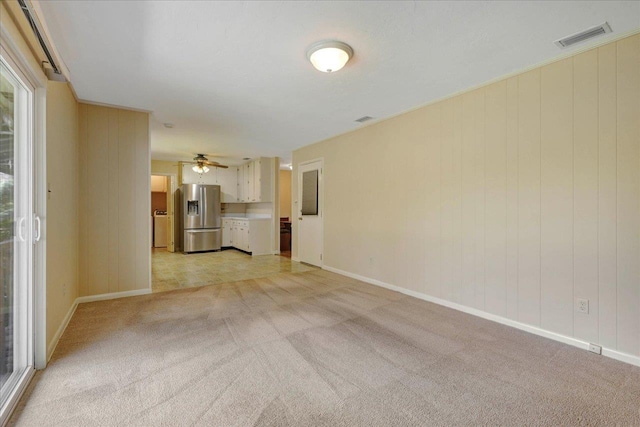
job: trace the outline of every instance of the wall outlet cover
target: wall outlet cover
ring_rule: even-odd
[[[577,298],[576,301],[576,311],[581,313],[588,314],[589,312],[589,300],[587,299]]]
[[[598,345],[589,343],[589,351],[596,354],[601,354],[602,352],[602,347]]]

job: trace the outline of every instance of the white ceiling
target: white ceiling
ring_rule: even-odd
[[[614,32],[595,41],[640,27],[640,1],[473,2],[451,1],[431,2],[281,1],[277,2],[133,1],[42,1],[40,7],[54,43],[70,71],[71,80],[80,99],[152,111],[151,138],[152,158],[169,160],[188,159],[195,153],[217,154],[230,163],[243,157],[279,156],[289,160],[294,149],[359,127],[355,119],[367,115],[379,120],[461,90],[564,54],[552,41],[608,20]],[[306,47],[324,39],[336,39],[350,44],[355,52],[354,58],[340,71],[330,75],[316,71],[305,58]],[[164,121],[176,124],[172,130],[163,126]]]

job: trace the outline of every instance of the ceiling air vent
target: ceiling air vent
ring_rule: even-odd
[[[604,34],[612,32],[611,28],[607,22],[599,25],[560,39],[554,42],[557,46],[561,48],[565,48],[584,41]]]
[[[363,116],[363,117],[356,119],[355,122],[363,123],[373,119],[373,117],[367,116]]]

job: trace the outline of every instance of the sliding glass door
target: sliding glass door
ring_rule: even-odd
[[[0,332],[0,425],[2,425],[20,393],[33,372],[33,249],[34,239],[39,239],[39,221],[33,218],[33,90],[10,65],[4,57],[0,56]]]

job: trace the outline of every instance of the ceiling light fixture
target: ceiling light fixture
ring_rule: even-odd
[[[207,173],[209,170],[210,169],[206,166],[201,165],[197,164],[192,167],[192,169],[194,172],[202,174],[203,173]]]
[[[307,51],[307,57],[314,67],[320,71],[327,73],[335,72],[343,68],[345,65],[353,55],[353,49],[348,45],[342,42],[336,41],[324,41],[313,44]]]

